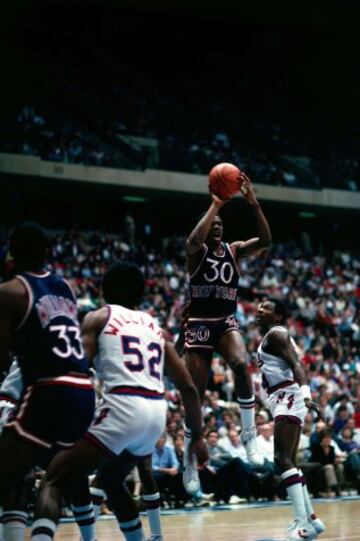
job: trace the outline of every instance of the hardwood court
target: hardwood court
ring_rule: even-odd
[[[202,509],[197,511],[163,516],[165,541],[279,541],[284,540],[284,528],[291,520],[291,511],[289,506],[277,506],[253,508],[251,509],[237,506],[233,509],[224,511]],[[317,539],[324,541],[360,541],[360,500],[353,500],[349,501],[337,501],[316,505],[316,510],[326,525],[328,530]],[[97,523],[98,541],[111,541],[123,539],[117,527],[115,520],[102,520]],[[56,541],[79,541],[79,534],[75,524],[61,524],[56,537]],[[148,531],[146,516],[142,517],[146,531]]]

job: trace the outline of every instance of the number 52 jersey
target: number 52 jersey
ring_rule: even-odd
[[[103,384],[105,393],[114,392],[132,394],[154,398],[164,393],[163,375],[164,365],[164,338],[161,330],[151,315],[141,311],[131,310],[118,305],[107,305],[108,311],[108,319],[102,331],[98,337],[98,352],[94,364],[99,378]]]

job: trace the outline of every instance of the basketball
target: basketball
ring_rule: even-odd
[[[234,196],[240,190],[242,177],[241,171],[234,165],[230,163],[221,163],[214,166],[210,171],[208,184],[210,193],[214,194],[223,200],[227,200]]]

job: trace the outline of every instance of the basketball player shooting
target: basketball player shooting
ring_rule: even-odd
[[[239,241],[229,244],[223,241],[223,223],[219,213],[226,202],[213,193],[210,207],[192,231],[186,242],[187,264],[190,277],[190,304],[185,333],[185,355],[186,363],[202,400],[207,386],[213,351],[217,351],[233,371],[235,378],[235,390],[240,406],[242,421],[242,432],[241,437],[251,464],[260,466],[264,461],[257,451],[255,419],[254,413],[255,401],[251,380],[247,369],[245,344],[234,315],[237,307],[237,300],[239,273],[239,265],[242,258],[261,254],[268,249],[271,243],[271,232],[267,221],[263,213],[250,180],[245,174],[237,170],[240,176],[238,185],[246,201],[253,209],[258,236],[245,241]],[[186,451],[185,459],[184,486],[191,495],[201,488],[195,464],[189,460]],[[191,431],[185,430],[185,451],[191,440]],[[227,200],[233,197],[234,193],[228,193]]]

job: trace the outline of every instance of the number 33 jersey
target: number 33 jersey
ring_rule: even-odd
[[[39,275],[28,273],[22,273],[16,277],[26,288],[28,296],[28,307],[23,319],[17,328],[12,346],[13,353],[17,356],[22,375],[24,388],[42,379],[59,377],[71,373],[84,374],[88,375],[88,363],[82,345],[75,297],[69,285],[60,277],[49,272]]]
[[[190,277],[190,296],[191,298],[190,311],[190,317],[226,317],[233,314],[236,310],[237,306],[237,299],[238,283],[239,277],[235,261],[230,246],[226,243],[222,243],[222,252],[220,256],[205,245],[205,250],[201,261],[198,267]]]
[[[164,340],[162,331],[151,315],[141,311],[131,310],[118,305],[107,305],[108,311],[108,319],[102,331],[98,337],[98,351],[94,365],[99,378],[103,384],[105,393],[109,392],[121,387],[118,392],[125,392],[127,387],[130,389],[129,393],[154,398],[164,393],[163,372],[164,368]]]

